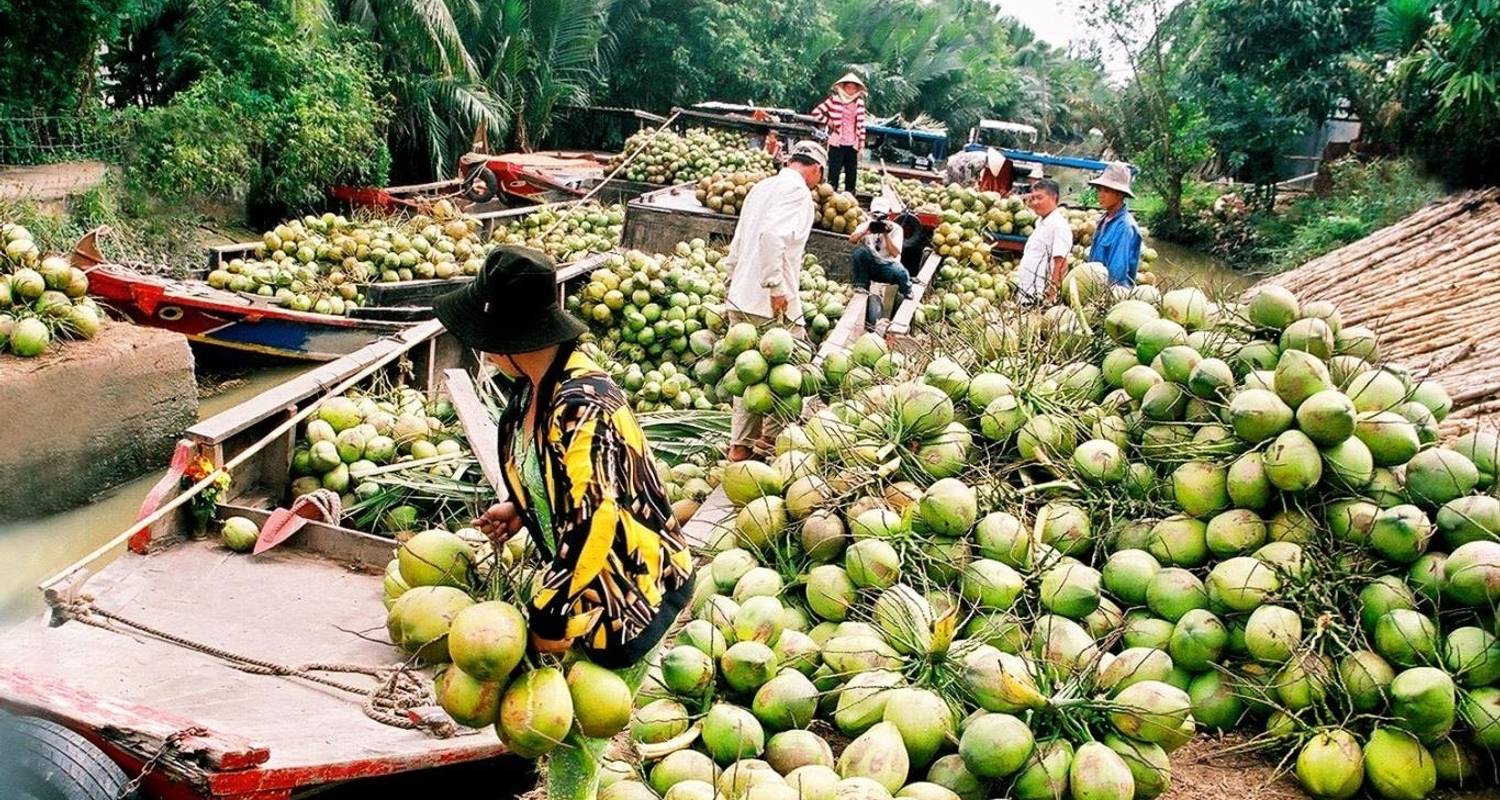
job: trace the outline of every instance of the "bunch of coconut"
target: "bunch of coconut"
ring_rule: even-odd
[[[607,739],[623,731],[630,721],[632,691],[625,681],[612,671],[580,658],[568,665],[527,655],[528,623],[522,588],[534,582],[537,565],[526,563],[526,534],[522,532],[496,551],[478,530],[433,528],[417,534],[401,545],[387,568],[383,582],[388,631],[393,643],[414,656],[421,664],[437,667],[433,683],[433,697],[454,721],[467,728],[493,728],[510,753],[531,759],[542,757],[563,744],[571,734]]]
[[[419,390],[399,386],[386,391],[357,391],[325,399],[303,425],[292,455],[292,481],[288,489],[291,499],[323,488],[341,495],[344,524],[364,530],[398,536],[426,527],[436,521],[471,518],[486,489],[450,403],[444,398],[430,398]]]
[[[775,169],[774,159],[762,149],[751,147],[749,137],[739,132],[708,129],[692,129],[683,134],[667,130],[641,131],[628,138],[621,153],[611,159],[611,167],[626,164],[623,175],[627,180],[667,185],[696,181],[720,173],[768,173]]]
[[[657,457],[654,462],[668,499],[672,505],[674,516],[684,525],[697,511],[702,503],[719,484],[722,477],[722,469],[718,464],[708,465],[702,457],[669,464]]]
[[[856,197],[850,193],[836,191],[832,184],[822,183],[810,190],[815,204],[814,227],[843,234],[853,232],[863,220],[864,213]]]
[[[329,213],[290,220],[265,233],[249,258],[234,259],[207,275],[209,284],[217,288],[269,297],[295,310],[340,314],[363,302],[360,286],[370,283],[441,279],[476,275],[490,246],[480,235],[480,221],[457,212],[447,200],[438,202],[430,215],[416,215],[405,219],[375,218],[360,221]]]
[[[29,358],[41,355],[54,341],[93,338],[103,324],[104,314],[88,295],[88,276],[59,255],[43,256],[28,230],[23,226],[7,223],[0,226],[0,353]]]
[[[497,227],[491,234],[491,241],[498,244],[524,246],[545,252],[559,264],[570,263],[592,254],[614,250],[620,245],[625,210],[622,204],[603,205],[593,200],[583,204],[557,209],[545,208],[524,217],[510,225]]]
[[[1072,503],[1062,516],[1096,524],[1101,496],[1120,507],[1149,508],[1165,500],[1173,513],[1117,522],[1095,554],[1100,604],[1122,619],[1122,641],[1134,658],[1157,665],[1162,679],[1188,692],[1197,722],[1220,729],[1262,724],[1268,736],[1299,752],[1299,779],[1317,797],[1348,797],[1364,786],[1383,797],[1425,797],[1441,782],[1472,783],[1500,739],[1500,647],[1494,636],[1494,606],[1500,594],[1500,503],[1491,494],[1497,439],[1483,432],[1440,447],[1437,426],[1452,404],[1438,382],[1415,380],[1399,366],[1379,363],[1374,334],[1342,323],[1332,305],[1299,300],[1275,286],[1256,290],[1241,304],[1215,304],[1197,289],[1123,291],[1102,315],[1078,314],[1116,345],[1096,362],[1077,361],[1062,370],[1085,379],[1098,406],[1073,422],[1001,399],[985,412],[993,433],[1097,493],[1091,503]],[[1076,327],[1060,326],[1053,334],[1078,335]]]
[[[1153,797],[1170,781],[1167,752],[1192,737],[1187,693],[1117,667],[1100,643],[1110,632],[1103,616],[1079,623],[1061,614],[1075,612],[1089,584],[1082,564],[1045,545],[1031,546],[1025,526],[959,478],[857,482],[821,467],[809,429],[788,428],[773,464],[743,462],[725,467],[723,489],[740,512],[700,579],[690,620],[653,669],[630,730],[644,762],[602,791],[602,797],[778,796],[822,798]]]
[[[760,181],[770,176],[768,172],[734,172],[706,176],[698,181],[695,195],[699,203],[712,211],[729,215],[738,215],[751,188]]]
[[[812,351],[808,342],[799,340],[789,329],[776,324],[759,328],[748,321],[732,324],[714,347],[712,356],[699,362],[705,382],[713,381],[720,396],[741,398],[750,413],[794,419],[802,414],[804,398],[819,394],[824,377],[822,370],[811,362]]]

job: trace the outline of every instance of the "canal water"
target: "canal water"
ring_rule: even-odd
[[[5,569],[0,571],[0,622],[40,610],[44,604],[36,586],[39,582],[82,557],[130,526],[136,519],[140,503],[168,465],[163,463],[161,468],[121,487],[87,505],[54,515],[25,520],[0,522],[0,546],[7,555]],[[251,372],[230,379],[223,388],[200,400],[199,419],[205,419],[232,407],[307,370],[310,366],[277,366]]]
[[[161,475],[155,471],[125,485],[89,505],[47,517],[0,524],[0,545],[9,556],[6,570],[0,571],[0,621],[39,610],[43,605],[35,584],[86,554],[134,522],[141,500]],[[1229,269],[1206,253],[1164,242],[1151,242],[1159,257],[1153,268],[1165,285],[1193,284],[1222,291],[1238,291],[1248,286],[1251,280]],[[281,366],[250,372],[223,390],[201,400],[200,419],[212,416],[304,372],[307,367]]]

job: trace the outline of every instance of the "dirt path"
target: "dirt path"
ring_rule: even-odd
[[[88,191],[102,182],[108,174],[109,166],[96,160],[32,166],[0,166],[0,200],[15,200],[27,198],[40,202],[53,202]]]

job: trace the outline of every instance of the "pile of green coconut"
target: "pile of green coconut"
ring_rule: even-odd
[[[932,337],[973,346],[912,354],[895,369],[864,370],[844,394],[782,435],[774,462],[725,467],[722,488],[737,510],[711,542],[690,619],[665,648],[640,699],[630,732],[641,758],[612,765],[601,798],[650,798],[1151,798],[1170,788],[1173,751],[1201,731],[1239,731],[1289,768],[1313,797],[1425,798],[1442,786],[1493,787],[1500,736],[1500,654],[1494,609],[1500,598],[1500,501],[1493,496],[1500,440],[1483,431],[1440,445],[1438,425],[1452,406],[1440,384],[1383,361],[1370,331],[1342,324],[1336,309],[1268,285],[1238,302],[1216,302],[1196,288],[1112,290],[1080,272],[1074,303],[1029,316],[1016,313]],[[873,336],[856,342],[850,358],[867,362],[885,346]]]
[[[40,356],[56,341],[92,339],[103,325],[105,314],[87,294],[89,284],[86,274],[59,255],[43,255],[29,230],[19,224],[0,224],[0,355],[7,354],[28,358]]]

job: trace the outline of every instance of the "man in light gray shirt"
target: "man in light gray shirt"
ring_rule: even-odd
[[[1067,259],[1073,245],[1071,226],[1059,206],[1060,193],[1058,184],[1049,178],[1036,181],[1025,201],[1038,218],[1026,242],[1020,263],[1018,292],[1021,302],[1034,305],[1055,302],[1058,289],[1066,271]]]

